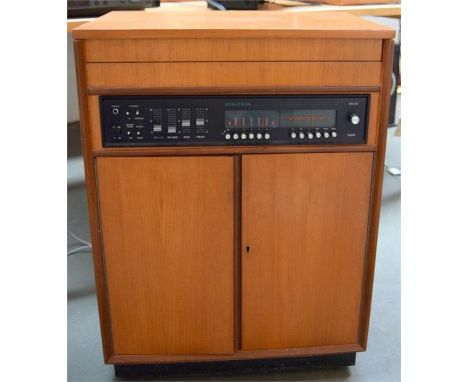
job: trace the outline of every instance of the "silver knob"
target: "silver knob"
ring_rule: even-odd
[[[298,136],[297,135],[293,130],[290,134],[290,137],[294,139]]]
[[[359,116],[355,114],[351,114],[349,117],[350,122],[354,125],[355,125],[359,124],[360,120]]]
[[[231,138],[231,134],[229,133],[225,133],[225,138],[226,140],[230,140]]]
[[[300,139],[304,139],[305,137],[305,135],[302,131],[301,133],[300,131],[299,136]]]
[[[249,139],[251,139],[251,140],[255,138],[255,135],[253,133],[249,133]]]
[[[318,131],[315,133],[315,137],[317,138],[321,138],[322,134]]]
[[[261,133],[257,133],[256,137],[258,138],[256,139],[262,139],[262,137],[263,137]]]
[[[234,138],[232,139],[238,139],[239,137],[240,136],[236,133],[234,133],[232,137]]]
[[[323,135],[324,135],[324,138],[328,139],[330,136],[329,132],[325,131]]]
[[[246,139],[247,138],[247,134],[243,133],[241,135],[241,139]]]
[[[337,136],[337,132],[336,131],[332,131],[332,133],[331,134],[333,138],[336,138]]]
[[[269,133],[265,133],[264,136],[264,137],[266,140],[270,139],[270,134]]]
[[[314,137],[312,132],[308,132],[307,135],[308,139],[313,139],[313,137]]]

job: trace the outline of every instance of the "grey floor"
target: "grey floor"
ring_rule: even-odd
[[[264,375],[250,375],[223,377],[222,380],[251,380],[345,381],[350,382],[400,382],[400,195],[401,187],[399,178],[386,174],[384,184],[373,300],[368,348],[366,353],[358,353],[356,365],[348,368],[302,372],[279,373]],[[92,261],[90,253],[84,252],[68,257],[68,381],[119,381],[114,376],[113,366],[104,365],[102,355]],[[79,131],[77,126],[69,126],[68,159],[68,229],[84,238],[89,239],[89,233],[82,161],[80,156]],[[390,166],[400,167],[400,137],[394,136],[395,129],[389,129],[389,133],[386,164]],[[69,237],[69,250],[79,245]],[[200,378],[196,380],[221,380],[217,378]]]

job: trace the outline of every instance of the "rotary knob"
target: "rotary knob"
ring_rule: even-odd
[[[255,137],[254,133],[249,133],[249,139],[251,139],[251,140],[255,138]]]
[[[313,139],[314,136],[312,132],[308,132],[307,135],[308,139]]]
[[[268,140],[270,139],[270,134],[269,133],[265,133],[264,136],[265,139]]]
[[[262,139],[262,137],[263,137],[261,133],[257,133],[256,137],[258,138],[256,139]]]
[[[247,138],[247,134],[246,133],[242,133],[241,135],[241,139],[245,140]]]
[[[356,114],[351,114],[349,117],[350,122],[354,125],[358,125],[360,121],[360,119],[358,115]]]
[[[315,133],[315,137],[317,138],[321,138],[322,134],[321,135],[320,131],[318,131]]]
[[[325,131],[323,135],[324,137],[324,138],[328,139],[330,137],[330,133],[326,131]]]
[[[297,135],[293,130],[290,134],[290,136],[293,140],[294,139],[298,136]]]
[[[231,139],[231,135],[228,131],[226,134],[225,132],[225,138],[226,140],[230,140]]]
[[[234,137],[232,138],[237,140],[239,137],[238,133],[234,133],[232,137]]]
[[[305,135],[302,131],[301,133],[300,131],[299,136],[300,139],[304,139],[305,137]]]
[[[332,131],[332,133],[331,134],[333,138],[336,138],[337,136],[337,132],[336,131]]]

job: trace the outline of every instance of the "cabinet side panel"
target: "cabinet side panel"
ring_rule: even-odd
[[[112,158],[97,158],[97,166],[101,223],[114,350],[116,354],[231,354],[234,350],[233,232],[234,228],[233,193],[233,159],[228,157],[116,157]]]
[[[373,179],[373,193],[369,236],[368,251],[365,268],[364,289],[361,314],[360,345],[366,350],[369,325],[374,274],[380,213],[384,171],[386,146],[387,139],[388,117],[390,101],[390,91],[392,78],[393,66],[394,44],[393,40],[385,40],[383,49],[382,64],[383,69],[381,78],[382,88],[380,99],[378,131],[378,142]]]
[[[99,226],[95,170],[92,152],[92,143],[91,139],[92,131],[92,124],[90,120],[88,104],[89,98],[86,93],[85,52],[85,42],[81,41],[74,41],[75,59],[80,116],[80,125],[86,183],[87,196],[89,219],[92,247],[96,289],[102,341],[104,359],[107,363],[113,354],[111,329],[110,327],[107,300],[104,269],[99,232]]]
[[[243,235],[242,344],[242,350],[304,347],[357,344],[361,299],[361,290],[366,248],[373,153],[318,153],[314,154],[255,155],[243,157],[242,194]]]

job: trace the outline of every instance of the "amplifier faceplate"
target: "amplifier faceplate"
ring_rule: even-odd
[[[368,95],[332,95],[276,96],[225,96],[156,96],[146,97],[104,96],[100,98],[103,146],[185,146],[226,145],[233,146],[256,145],[288,145],[305,144],[309,145],[346,144],[365,144],[367,137],[369,99]]]

